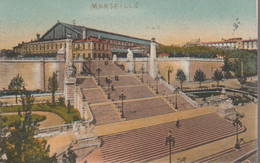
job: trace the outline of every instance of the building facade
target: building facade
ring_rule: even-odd
[[[224,39],[220,40],[222,41],[208,42],[202,42],[201,45],[212,47],[222,48],[233,49],[242,49],[253,50],[257,50],[258,46],[257,48],[257,39],[242,40],[242,38],[230,38],[226,40]]]

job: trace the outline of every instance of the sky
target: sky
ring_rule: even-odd
[[[140,38],[149,39],[155,37],[157,42],[167,45],[176,44],[180,44],[200,38],[201,41],[218,41],[223,38],[240,37],[244,39],[253,38],[257,38],[257,17],[256,0],[0,0],[0,49],[9,49],[23,41],[27,42],[36,38],[36,32],[42,35],[49,29],[59,21],[72,24],[74,20],[76,25],[81,25],[92,28],[123,34]],[[234,31],[234,23],[238,24],[238,28]],[[92,8],[96,4],[97,8]],[[104,8],[107,3],[108,8]],[[98,8],[98,6],[102,6],[103,8]]]

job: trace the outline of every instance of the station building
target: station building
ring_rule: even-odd
[[[59,49],[66,47],[65,40],[67,35],[71,35],[73,42],[73,57],[77,58],[81,56],[84,58],[112,58],[112,53],[122,54],[127,53],[127,49],[133,49],[142,55],[146,55],[149,51],[150,44],[150,40],[147,40],[124,35],[95,29],[82,26],[75,25],[63,23],[58,21],[57,23],[44,34],[40,38],[40,34],[36,34],[37,38],[27,43],[23,42],[14,47],[13,48],[14,52],[20,54],[33,54],[37,55],[42,54],[44,57],[44,54],[52,55],[56,55]]]

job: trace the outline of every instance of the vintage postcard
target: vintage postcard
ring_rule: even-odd
[[[173,162],[177,163],[230,162],[257,162],[257,107],[258,103],[257,84],[258,80],[257,71],[258,29],[257,0],[49,0],[0,0],[0,162],[21,163],[59,162],[63,163],[120,162]]]

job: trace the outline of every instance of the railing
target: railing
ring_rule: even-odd
[[[208,88],[200,88],[186,89],[181,90],[184,92],[190,92],[203,91],[210,91],[213,90],[211,91],[215,90],[213,91],[217,90],[221,90],[223,88],[221,87],[216,88],[218,87],[212,87]]]
[[[43,58],[45,57],[0,57],[0,60],[4,60],[8,61],[11,60],[9,61],[18,60],[26,60],[24,61],[29,60],[57,60],[57,58],[55,57]]]
[[[160,61],[177,61],[181,60],[196,61],[212,61],[222,62],[225,60],[218,58],[203,58],[187,57],[176,57],[162,58],[158,57],[157,60]],[[146,58],[134,58],[134,61],[149,61],[149,57],[144,57]],[[128,61],[128,59],[126,58],[117,58],[117,61]]]
[[[149,58],[147,57],[143,58],[134,58],[133,62],[134,60],[134,62],[137,61],[149,61]],[[129,60],[126,58],[117,58],[116,62],[117,61],[121,61],[126,62]]]
[[[197,102],[193,100],[184,93],[181,91],[179,91],[180,94],[184,96],[184,98],[188,100],[188,102],[190,102],[193,106],[198,107],[199,106]],[[172,91],[173,91],[177,88],[175,88],[167,83],[166,81],[162,80],[160,80],[164,85]]]
[[[86,121],[75,121],[72,123],[61,125],[53,126],[49,127],[41,128],[37,130],[36,129],[35,136],[36,137],[43,137],[57,135],[62,133],[67,132],[71,129],[73,129],[73,125],[75,125],[77,123],[81,123],[85,126],[90,125],[88,124],[92,121],[88,120],[84,120]]]
[[[35,97],[41,97],[50,96],[53,94],[49,93],[41,93],[39,94],[31,94]],[[0,99],[6,99],[11,98],[15,98],[15,95],[6,95],[4,96],[0,96]],[[59,96],[64,94],[63,93],[55,93],[55,96]]]
[[[170,61],[183,60],[187,60],[202,61],[217,61],[222,62],[225,60],[218,58],[202,58],[188,57],[170,57],[168,58],[157,58],[158,61]]]

